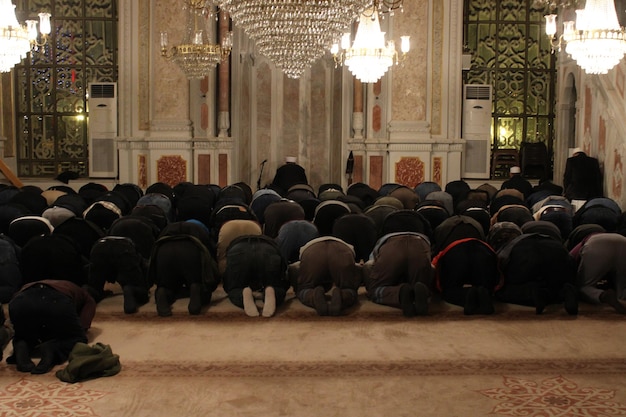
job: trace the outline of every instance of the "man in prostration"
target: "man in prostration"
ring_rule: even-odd
[[[297,158],[292,156],[287,156],[285,161],[286,163],[278,168],[272,183],[272,187],[284,197],[292,186],[299,184],[308,184],[308,181],[305,170],[303,167],[297,164]]]

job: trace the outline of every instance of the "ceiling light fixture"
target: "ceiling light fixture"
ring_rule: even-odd
[[[15,10],[16,6],[12,4],[11,0],[0,0],[0,72],[8,72],[26,56],[33,46],[42,46],[47,42],[47,38],[51,30],[50,17],[50,13],[39,13],[39,19],[41,38],[38,42],[37,21],[31,20],[27,20],[25,25],[21,25],[17,20]]]
[[[240,27],[255,42],[260,53],[264,55],[289,77],[297,79],[338,40],[368,4],[371,4],[371,0],[213,0],[219,7],[229,12],[234,24]]]
[[[584,9],[576,10],[576,21],[567,21],[563,23],[563,34],[557,37],[557,14],[546,15],[546,34],[553,38],[552,42],[553,50],[560,49],[565,43],[565,52],[569,54],[587,74],[605,74],[619,63],[626,52],[626,32],[619,24],[613,0],[587,0]]]
[[[373,83],[378,81],[388,70],[393,65],[399,63],[399,54],[394,40],[385,41],[385,33],[380,30],[379,14],[384,13],[393,14],[394,10],[402,7],[402,0],[390,2],[384,1],[374,1],[373,5],[361,14],[354,42],[350,46],[351,34],[346,32],[341,39],[341,48],[338,44],[334,44],[331,49],[336,65],[345,65],[356,78],[365,83]],[[410,36],[401,36],[401,58],[405,59],[410,49]]]
[[[183,8],[186,12],[187,20],[184,37],[181,43],[169,48],[169,41],[167,32],[161,32],[160,36],[161,50],[161,55],[178,65],[189,79],[200,79],[210,74],[217,65],[229,56],[232,49],[232,32],[228,32],[223,36],[220,44],[211,43],[209,39],[209,19],[215,17],[210,1],[204,0],[185,0]]]

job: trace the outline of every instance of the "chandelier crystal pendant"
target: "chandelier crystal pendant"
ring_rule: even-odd
[[[289,77],[297,79],[318,59],[322,57],[333,43],[337,42],[371,0],[213,0],[219,7],[229,12],[234,24],[241,28],[255,42],[260,53],[264,55]]]
[[[220,44],[214,44],[209,41],[209,19],[214,17],[210,2],[206,0],[186,0],[183,7],[187,15],[187,20],[184,37],[181,43],[168,49],[169,41],[167,32],[161,32],[160,36],[161,50],[161,55],[178,65],[188,79],[201,79],[210,74],[215,67],[229,56],[232,49],[232,31],[224,35]]]
[[[30,20],[26,21],[26,25],[20,25],[16,18],[15,7],[10,0],[0,0],[0,72],[8,72],[25,57],[34,45],[42,46],[46,43],[48,34],[50,33],[50,13],[40,13],[40,30],[42,37],[42,41],[38,43],[37,21]]]
[[[342,38],[341,49],[336,43],[332,46],[331,51],[337,65],[345,65],[356,78],[365,83],[375,83],[385,74],[392,65],[399,63],[399,57],[394,40],[385,41],[385,32],[381,31],[379,19],[379,11],[385,11],[375,1],[373,6],[361,14],[354,42],[350,47],[350,33],[345,33]],[[410,50],[410,36],[401,36],[401,46],[402,60]],[[401,4],[401,0],[394,3]]]
[[[619,63],[626,52],[626,32],[619,24],[613,0],[587,0],[584,10],[576,10],[576,22],[568,21],[563,23],[563,34],[553,42],[553,49],[560,49],[562,43],[565,43],[565,52],[569,54],[587,74],[605,74]],[[557,31],[556,14],[546,15],[546,33],[550,36],[554,37]]]

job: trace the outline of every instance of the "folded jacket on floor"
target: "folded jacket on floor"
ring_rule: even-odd
[[[121,366],[119,359],[119,355],[113,354],[110,346],[101,343],[97,343],[92,346],[84,343],[76,343],[69,356],[69,361],[67,366],[63,369],[56,372],[56,377],[65,382],[74,383],[93,378],[113,376],[120,372]]]

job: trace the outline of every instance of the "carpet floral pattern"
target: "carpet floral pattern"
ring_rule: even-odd
[[[587,417],[614,416],[626,415],[626,405],[614,401],[616,390],[612,390],[590,387],[581,387],[576,383],[561,376],[544,379],[539,382],[527,379],[505,376],[503,384],[508,388],[494,388],[478,391],[488,397],[501,402],[492,409],[492,414],[503,416],[535,416],[554,417],[561,416],[566,417],[583,416]]]
[[[85,417],[98,415],[90,407],[89,403],[98,400],[109,393],[85,389],[82,384],[68,384],[61,382],[56,382],[47,384],[24,378],[7,386],[0,393],[0,415],[5,416],[13,415],[27,417],[58,416]]]

